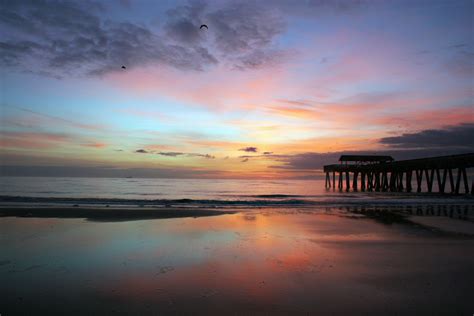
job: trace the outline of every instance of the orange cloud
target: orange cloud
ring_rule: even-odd
[[[88,143],[80,145],[86,147],[99,148],[103,148],[107,147],[107,144],[98,142],[94,142],[92,143]]]
[[[311,109],[298,107],[288,107],[280,106],[278,107],[274,106],[270,106],[265,109],[271,113],[279,115],[286,117],[294,118],[311,119],[317,119],[321,118],[321,113],[319,113],[315,109]]]

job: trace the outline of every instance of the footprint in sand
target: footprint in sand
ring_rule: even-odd
[[[165,267],[160,267],[159,272],[156,274],[164,274],[170,272],[174,270],[174,267],[168,266],[163,266]]]
[[[20,270],[13,269],[8,271],[10,273],[26,272],[36,269],[40,268],[44,265],[33,265],[31,266],[30,266],[24,269]]]
[[[219,293],[218,292],[217,290],[206,290],[205,292],[200,295],[203,297],[210,297],[215,295]]]

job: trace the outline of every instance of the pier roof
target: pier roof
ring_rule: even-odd
[[[390,156],[386,155],[341,155],[339,159],[339,161],[346,161],[367,162],[384,162],[391,161],[395,160]]]

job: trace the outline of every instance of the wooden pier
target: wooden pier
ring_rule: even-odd
[[[339,160],[341,163],[323,166],[326,174],[326,189],[332,188],[342,190],[364,191],[401,192],[423,192],[421,191],[458,194],[474,194],[474,182],[469,183],[467,169],[474,167],[474,153],[396,161],[391,156],[342,155]],[[434,185],[436,177],[437,187]],[[422,186],[424,180],[426,185]]]

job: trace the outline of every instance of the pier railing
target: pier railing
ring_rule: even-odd
[[[372,164],[336,164],[323,166],[326,174],[326,188],[337,188],[340,190],[346,189],[348,192],[351,188],[355,191],[372,191],[413,192],[411,191],[421,192],[425,189],[429,192],[433,192],[435,179],[437,184],[437,192],[442,193],[467,194],[469,193],[474,194],[474,183],[469,184],[467,169],[474,167],[474,153],[465,154],[388,162],[383,162]],[[427,186],[422,186],[424,180]]]

